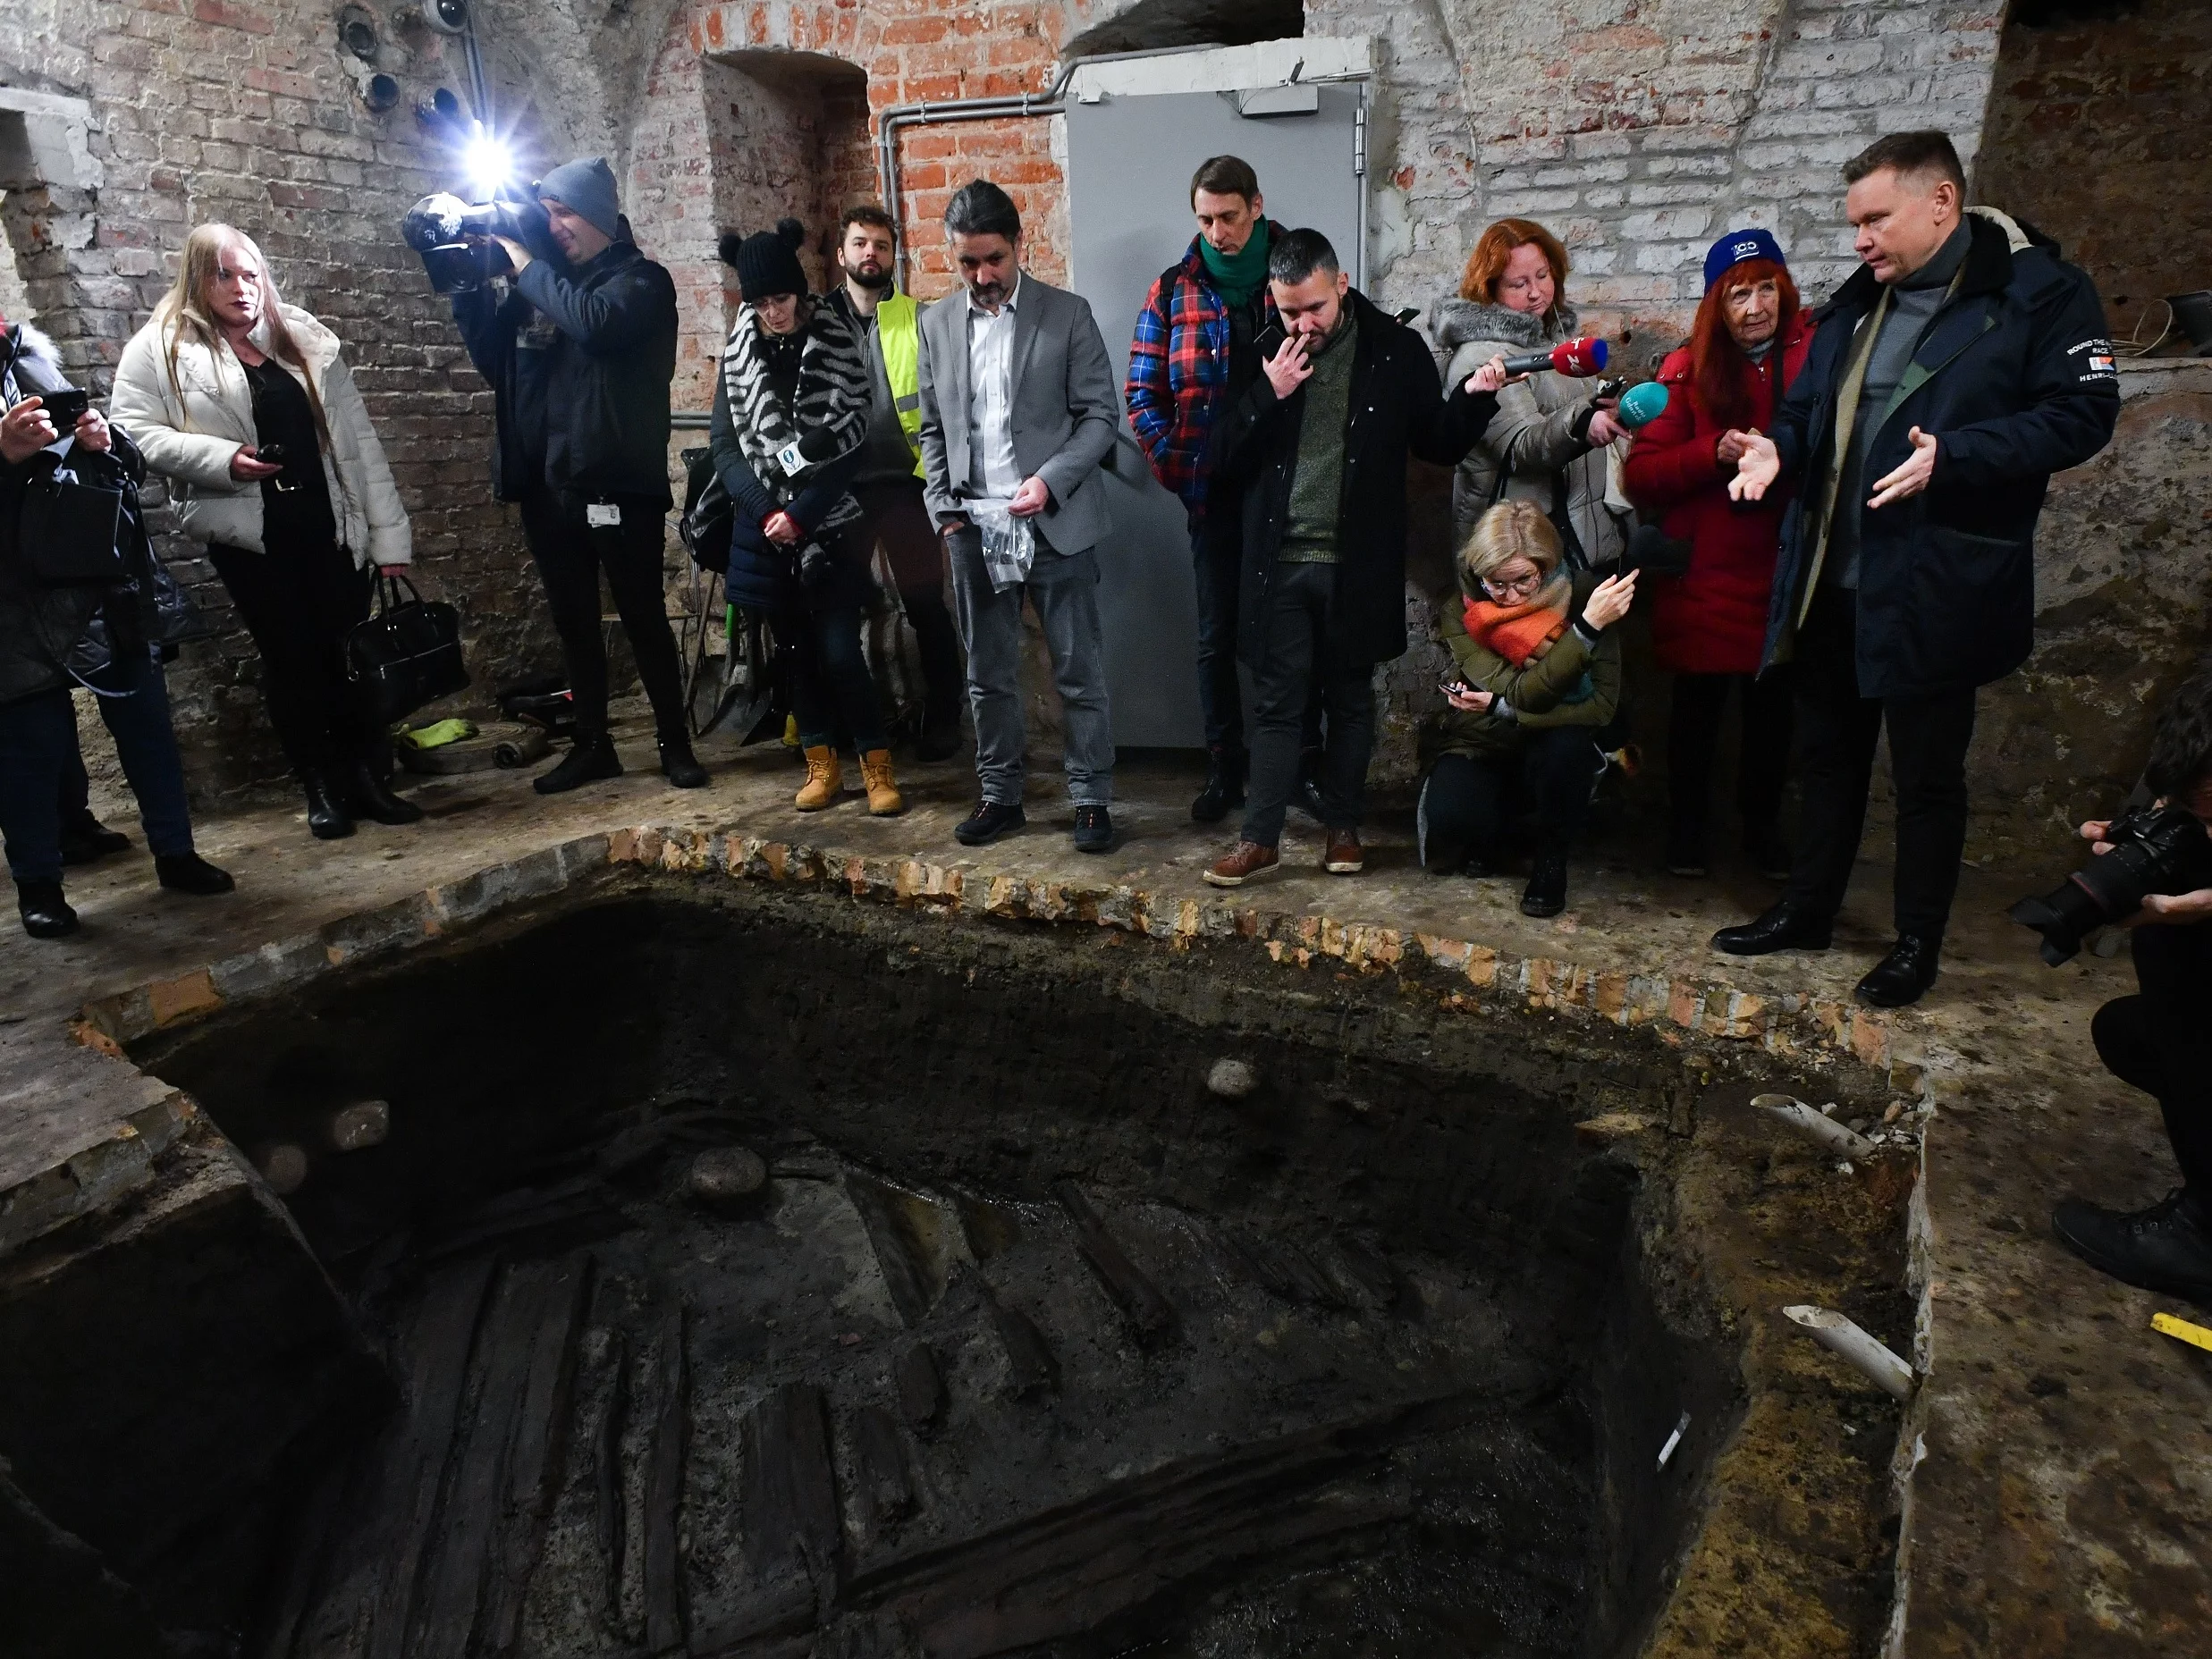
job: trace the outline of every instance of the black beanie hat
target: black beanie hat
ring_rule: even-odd
[[[773,232],[744,236],[732,232],[722,234],[717,249],[722,261],[735,268],[739,277],[741,297],[747,303],[780,294],[806,295],[810,288],[796,252],[805,240],[804,226],[795,218],[781,219]]]

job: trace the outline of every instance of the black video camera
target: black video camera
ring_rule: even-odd
[[[2212,839],[2196,816],[2183,806],[2169,805],[2132,811],[2111,823],[2106,838],[2113,850],[2096,856],[2046,897],[2022,899],[2009,909],[2010,919],[2038,931],[2042,935],[2041,956],[2048,965],[2059,966],[2077,954],[2087,933],[2133,915],[2149,894],[2178,894],[2212,886]]]
[[[1693,558],[1693,543],[1686,540],[1667,536],[1658,524],[1647,522],[1636,524],[1627,535],[1620,562],[1622,572],[1645,571],[1656,576],[1678,577],[1686,574]]]
[[[401,224],[403,239],[421,257],[435,290],[441,293],[473,291],[496,278],[511,275],[513,270],[503,248],[491,238],[500,235],[522,243],[536,257],[561,262],[565,257],[552,238],[548,215],[537,200],[494,200],[474,205],[441,191],[420,199],[407,214]]]

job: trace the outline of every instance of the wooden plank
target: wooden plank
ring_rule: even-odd
[[[1059,1364],[1041,1330],[1023,1311],[1004,1306],[986,1285],[985,1293],[993,1323],[1009,1361],[1011,1391],[1017,1398],[1058,1389],[1060,1378]]]
[[[621,1451],[629,1411],[629,1352],[627,1335],[618,1328],[610,1334],[609,1363],[612,1371],[612,1393],[595,1440],[594,1464],[595,1537],[604,1572],[605,1593],[604,1614],[607,1630],[620,1638],[629,1635],[622,1618],[621,1599],[627,1547],[625,1488]]]
[[[578,1351],[595,1280],[596,1262],[587,1252],[569,1257],[562,1292],[550,1293],[545,1315],[533,1335],[528,1377],[519,1411],[502,1448],[504,1492],[499,1538],[491,1558],[491,1571],[481,1603],[473,1652],[495,1655],[511,1655],[518,1640],[525,1597],[541,1557],[553,1501],[566,1476]]]
[[[917,1342],[899,1359],[895,1373],[900,1411],[916,1436],[928,1440],[941,1426],[950,1402],[941,1371],[933,1350],[926,1342]]]
[[[686,1311],[680,1304],[668,1310],[662,1330],[656,1417],[647,1470],[643,1523],[643,1571],[648,1650],[657,1655],[683,1647],[685,1611],[679,1543],[688,1422],[688,1377],[685,1349]]]
[[[1079,1251],[1128,1323],[1138,1343],[1146,1348],[1160,1346],[1174,1335],[1177,1324],[1174,1308],[1149,1278],[1132,1262],[1076,1183],[1070,1179],[1054,1183],[1053,1192],[1075,1227]]]
[[[891,1531],[916,1511],[916,1499],[899,1426],[893,1416],[879,1405],[865,1405],[856,1413],[853,1460],[857,1477],[857,1496],[871,1537],[880,1537]]]
[[[766,1587],[798,1577],[811,1584],[818,1604],[825,1608],[835,1600],[843,1571],[841,1528],[822,1392],[804,1383],[788,1383],[767,1394],[747,1413],[742,1427],[741,1516],[748,1562],[757,1583]]]

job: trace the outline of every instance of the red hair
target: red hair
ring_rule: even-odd
[[[1752,425],[1759,415],[1752,408],[1745,389],[1743,370],[1749,359],[1728,330],[1725,301],[1729,291],[1771,279],[1777,283],[1778,303],[1774,347],[1779,350],[1800,307],[1800,295],[1786,268],[1771,259],[1753,258],[1735,265],[1707,291],[1697,312],[1691,336],[1692,386],[1694,397],[1713,421],[1726,428],[1743,428]]]
[[[1550,269],[1555,287],[1551,312],[1557,311],[1570,267],[1566,250],[1556,236],[1533,220],[1507,217],[1492,223],[1482,233],[1465,265],[1459,292],[1461,299],[1478,303],[1496,303],[1498,285],[1513,255],[1521,246],[1538,246]]]

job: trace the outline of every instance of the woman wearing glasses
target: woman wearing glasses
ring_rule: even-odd
[[[1535,824],[1534,857],[1521,910],[1545,918],[1566,908],[1567,857],[1604,762],[1592,737],[1617,712],[1621,681],[1620,649],[1615,626],[1626,615],[1634,594],[1635,573],[1600,580],[1594,573],[1566,571],[1558,533],[1536,502],[1510,499],[1484,513],[1457,558],[1462,603],[1445,606],[1439,634],[1451,654],[1456,678],[1444,686],[1449,706],[1430,746],[1437,756],[1421,788],[1417,817],[1422,862],[1434,872],[1496,874],[1517,807],[1524,807]]]

